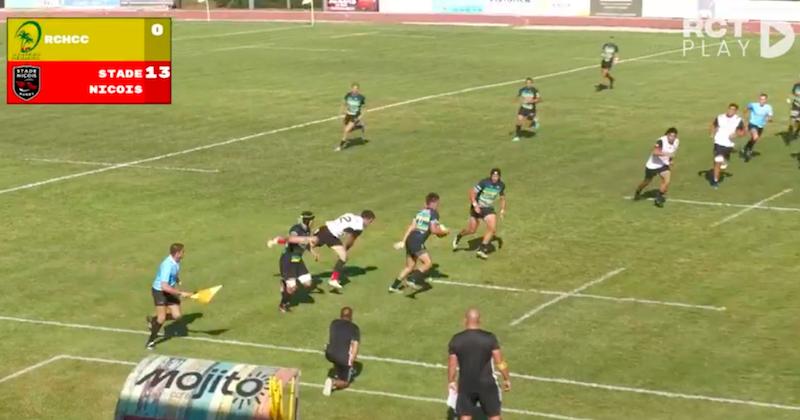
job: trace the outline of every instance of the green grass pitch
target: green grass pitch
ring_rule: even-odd
[[[482,309],[485,328],[497,333],[513,372],[538,378],[516,378],[503,403],[516,410],[592,419],[793,419],[800,417],[799,276],[797,231],[800,221],[800,190],[788,191],[756,208],[747,207],[797,186],[799,144],[783,140],[789,108],[784,101],[797,76],[797,47],[785,58],[763,61],[752,49],[747,57],[708,58],[677,52],[619,64],[617,89],[597,93],[599,48],[608,33],[332,24],[272,31],[282,24],[177,22],[174,37],[174,104],[170,106],[2,106],[0,113],[0,190],[101,168],[31,159],[118,163],[130,162],[332,117],[351,81],[360,82],[370,108],[387,107],[365,115],[370,143],[334,154],[341,123],[328,121],[126,167],[0,195],[0,316],[142,331],[138,334],[0,320],[0,379],[59,354],[137,362],[146,355],[143,317],[153,309],[148,289],[156,267],[173,240],[187,243],[182,277],[188,288],[225,284],[210,306],[185,303],[190,335],[219,341],[167,340],[156,353],[301,368],[304,382],[322,383],[328,366],[320,355],[221,343],[230,340],[319,350],[325,345],[328,324],[342,305],[352,305],[363,336],[363,355],[444,364],[449,337],[460,329],[463,311],[472,305]],[[440,284],[412,299],[385,291],[403,263],[403,254],[391,248],[430,190],[442,195],[441,220],[453,230],[466,223],[467,190],[494,166],[503,168],[510,210],[499,228],[505,246],[483,263],[470,252],[451,252],[448,240],[432,238],[428,244],[442,280],[528,290],[572,291],[621,267],[626,270],[581,292],[639,302],[568,296],[512,327],[512,321],[561,295]],[[311,209],[323,220],[368,207],[379,216],[352,250],[351,280],[342,295],[318,294],[286,315],[278,313],[277,251],[263,246],[268,236],[285,232],[302,210]],[[129,366],[61,360],[0,383],[0,419],[109,419]],[[710,121],[733,100],[743,105],[762,91],[769,92],[777,114],[750,164],[734,158],[720,189],[713,191],[699,174],[711,166]],[[301,388],[301,410],[305,419],[444,419],[445,404],[345,392],[325,399],[316,388]],[[354,388],[408,396],[445,399],[445,370],[366,359]],[[654,140],[673,124],[680,130],[681,145],[666,208],[623,199],[633,193]],[[519,143],[511,143],[517,83],[466,91],[461,90],[552,74],[536,82],[543,95],[540,134]],[[624,60],[682,48],[680,34],[621,34],[616,37]],[[542,377],[664,391],[668,396],[544,381]],[[681,398],[674,393],[778,404],[782,407]],[[322,249],[323,261],[309,264],[315,274],[330,271],[333,253]],[[462,92],[386,107],[402,102],[458,90]],[[685,203],[677,200],[744,205],[739,207]],[[529,418],[523,413],[507,413],[506,419]],[[698,306],[665,306],[660,301]]]

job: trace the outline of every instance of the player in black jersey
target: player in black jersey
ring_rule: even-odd
[[[313,212],[305,211],[301,214],[299,222],[290,228],[288,237],[277,237],[270,240],[267,244],[270,248],[277,244],[286,245],[279,261],[279,265],[281,276],[281,299],[279,307],[280,311],[285,313],[290,310],[292,296],[297,290],[297,281],[306,288],[313,288],[313,279],[303,260],[303,253],[308,250],[313,253],[312,247],[316,243],[316,239],[311,233],[314,217]],[[316,260],[318,255],[313,254]]]

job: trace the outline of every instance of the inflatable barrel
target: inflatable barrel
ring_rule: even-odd
[[[126,380],[116,407],[115,420],[299,420],[298,409],[299,396],[298,391],[299,369],[272,367],[165,356],[150,356],[140,362]]]

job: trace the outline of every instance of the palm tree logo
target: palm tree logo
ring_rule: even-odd
[[[41,39],[42,33],[40,25],[34,21],[27,21],[20,26],[15,34],[15,38],[19,40],[20,44],[20,53],[24,54],[29,53],[38,46]]]

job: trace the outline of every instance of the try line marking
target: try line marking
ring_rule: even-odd
[[[596,279],[586,283],[571,291],[560,295],[551,300],[540,305],[510,323],[510,326],[515,326],[542,311],[546,308],[585,290],[594,285],[598,284],[619,274],[626,270],[626,268],[622,267],[607,273]]]
[[[735,213],[711,225],[711,227],[716,227],[728,222],[754,209],[763,205],[768,202],[778,198],[792,191],[791,187],[790,189],[786,189],[780,192],[762,200]]]
[[[525,374],[511,373],[512,377],[536,382],[553,383],[620,392],[640,394],[676,399],[694,400],[793,411],[800,411],[800,405],[795,405],[772,403],[758,401],[700,395],[633,387],[580,381],[562,378],[545,377]],[[5,321],[74,329],[78,329],[145,336],[150,334],[146,331],[52,321],[0,316],[0,321]],[[174,337],[180,339],[185,340],[237,346],[258,348],[271,350],[319,355],[324,355],[324,351],[319,350],[270,344],[189,336],[190,337]],[[359,355],[359,359],[372,361],[431,369],[446,370],[447,366],[443,364],[367,355]]]
[[[183,155],[215,148],[294,130],[338,120],[340,115],[315,120],[235,138],[150,157],[117,164],[107,167],[51,178],[36,182],[0,189],[0,195],[66,181],[86,176],[94,175],[130,166],[143,164]],[[430,100],[516,84],[521,83],[520,79],[513,80],[425,96],[368,109],[364,112],[377,112],[398,107]],[[597,65],[587,65],[567,70],[536,76],[539,80],[566,75],[592,69],[596,69]],[[681,48],[620,60],[619,63],[634,62],[651,58],[683,52]],[[708,46],[720,45],[716,43]]]
[[[722,307],[707,305],[701,305],[678,302],[663,301],[628,297],[615,297],[602,295],[579,293],[570,294],[568,292],[533,289],[527,289],[511,287],[460,282],[438,279],[431,279],[430,283],[453,286],[512,292],[531,293],[546,295],[554,295],[558,296],[565,295],[568,297],[601,300],[625,303],[633,303],[649,305],[656,305],[715,311],[721,312],[727,310],[727,307]]]
[[[58,361],[65,360],[128,366],[136,366],[137,363],[128,361],[102,358],[86,357],[66,355],[58,355],[21,370],[3,378],[0,378],[0,384],[9,380],[13,379],[37,369]],[[428,397],[423,397],[379,391],[353,388],[347,388],[345,392],[414,401],[442,404],[446,404],[446,400]],[[538,417],[549,418],[563,420],[590,420],[585,418],[580,418],[562,415],[510,408],[502,408],[503,412]],[[304,382],[299,382],[301,386],[321,389],[324,385]]]
[[[695,205],[719,207],[724,207],[743,208],[764,210],[788,212],[800,212],[800,208],[788,207],[783,207],[765,206],[761,205],[757,206],[744,204],[738,204],[719,202],[712,202],[689,200],[668,198],[668,202],[672,202]],[[623,199],[632,200],[633,196],[627,196]],[[653,198],[648,198],[645,200],[653,201]]]
[[[115,163],[103,162],[81,161],[58,159],[34,158],[26,158],[25,161],[52,163],[58,163],[78,165],[97,166],[101,166],[106,167],[115,165]],[[152,166],[140,165],[130,165],[131,168],[149,169],[158,170],[205,173],[219,173],[220,171],[216,169],[203,169],[193,168],[171,167]]]

